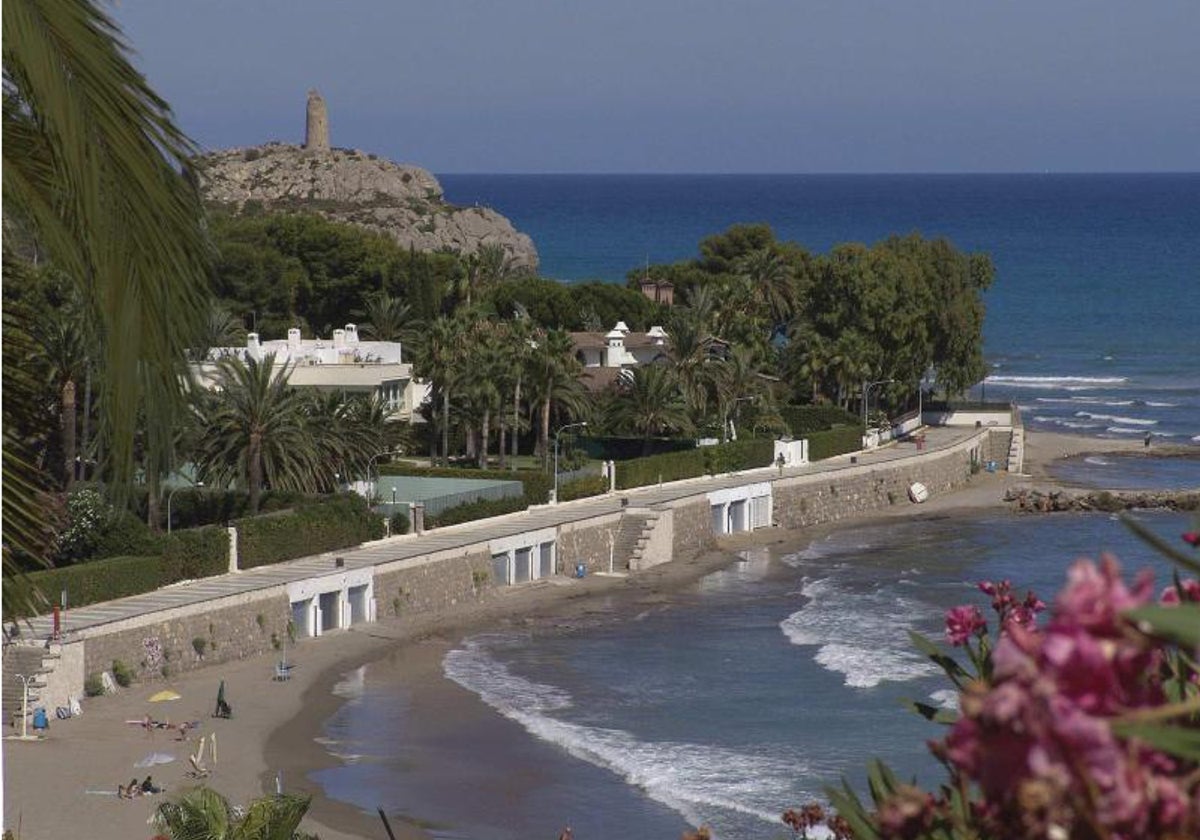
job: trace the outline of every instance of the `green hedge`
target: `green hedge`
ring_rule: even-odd
[[[5,603],[17,607],[27,599],[31,587],[41,593],[51,606],[59,602],[61,591],[65,588],[68,594],[68,608],[74,608],[148,592],[178,581],[222,574],[228,569],[228,535],[222,528],[212,527],[162,535],[158,541],[162,552],[156,556],[123,556],[91,561],[31,573],[22,578],[5,578],[4,587],[14,586],[16,597],[11,599],[6,594]]]
[[[706,475],[711,475],[771,465],[774,448],[772,439],[751,439],[627,461],[617,464],[617,488],[624,489],[652,485],[660,481],[667,482]]]
[[[860,450],[862,446],[862,430],[860,426],[843,426],[831,430],[813,433],[805,436],[809,442],[809,461],[819,461],[839,455]]]
[[[485,499],[467,503],[450,508],[434,516],[427,517],[425,524],[427,528],[438,528],[525,510],[529,505],[524,496],[516,496],[499,499]]]
[[[609,483],[606,477],[597,475],[585,477],[561,484],[559,489],[560,501],[565,501],[602,495],[607,492]]]
[[[382,537],[383,527],[381,518],[371,512],[365,499],[357,494],[343,494],[324,504],[307,506],[293,510],[237,520],[239,568],[246,569],[353,546]]]
[[[486,470],[462,468],[435,468],[417,467],[405,464],[379,464],[379,474],[384,475],[431,477],[508,481],[521,481],[528,504],[544,504],[548,501],[550,492],[553,486],[553,477],[547,473],[540,470]]]
[[[784,405],[777,410],[794,438],[806,437],[813,433],[828,430],[835,427],[861,425],[861,418],[837,406],[810,406]]]

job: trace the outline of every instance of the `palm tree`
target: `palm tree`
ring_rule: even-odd
[[[624,372],[619,397],[612,403],[613,422],[643,436],[643,454],[649,454],[649,445],[651,437],[672,431],[687,432],[693,429],[686,402],[681,391],[676,373],[672,368],[658,365],[644,365]]]
[[[217,390],[203,400],[200,412],[203,431],[199,446],[199,461],[202,474],[212,483],[219,485],[233,479],[243,482],[248,489],[250,514],[258,512],[264,480],[273,488],[315,491],[322,483],[323,470],[330,469],[319,461],[320,450],[306,421],[302,396],[287,384],[289,369],[287,365],[274,371],[274,354],[268,354],[263,360],[228,358],[219,361]]]
[[[311,797],[305,795],[285,794],[260,798],[250,803],[243,813],[239,813],[223,796],[207,787],[200,787],[185,792],[176,800],[162,803],[153,815],[154,828],[172,840],[317,840],[316,835],[299,831],[299,826],[310,805]]]
[[[131,64],[119,28],[92,0],[12,0],[3,4],[3,195],[5,212],[21,219],[52,262],[78,285],[101,342],[101,367],[106,373],[99,414],[106,441],[111,479],[126,487],[134,475],[134,434],[140,407],[154,413],[176,412],[183,406],[183,388],[173,360],[182,358],[200,330],[205,310],[209,255],[197,192],[182,172],[195,148],[173,124],[169,108]]]
[[[360,328],[364,335],[374,340],[406,343],[410,341],[418,324],[411,306],[400,298],[391,296],[385,291],[377,291],[366,296],[364,300],[365,308],[360,314],[368,320]]]
[[[737,415],[740,402],[762,400],[766,399],[766,390],[751,348],[738,346],[734,348],[727,358],[713,364],[713,384],[722,424],[722,440],[728,440],[728,435],[731,415]]]
[[[239,318],[233,316],[227,308],[214,299],[209,305],[203,332],[197,345],[193,350],[193,359],[203,359],[211,348],[239,346],[245,342],[246,331]]]
[[[673,319],[669,333],[670,356],[678,384],[686,404],[694,419],[699,420],[706,410],[711,382],[708,347],[709,343],[700,323],[692,318],[679,317]]]
[[[46,368],[57,392],[62,440],[62,471],[64,485],[69,489],[77,476],[77,449],[76,445],[77,413],[76,396],[77,386],[86,375],[88,364],[87,324],[77,300],[69,300],[56,310],[39,314],[29,327],[35,344],[34,358]]]
[[[560,330],[550,330],[538,336],[530,360],[530,380],[531,402],[536,402],[540,406],[539,451],[544,465],[548,465],[550,420],[552,406],[557,403],[571,414],[579,414],[586,406],[586,394],[579,378],[583,366],[575,357],[573,345],[569,334]]]
[[[771,248],[760,248],[746,254],[735,261],[735,272],[747,284],[750,297],[754,304],[771,319],[773,327],[786,323],[795,307],[794,278],[793,272],[782,256]]]
[[[441,421],[442,443],[441,450],[444,464],[449,462],[450,409],[452,393],[462,372],[462,349],[463,324],[457,320],[442,316],[434,320],[423,336],[415,357],[414,374],[429,380],[435,394],[440,395],[442,404],[442,417]]]

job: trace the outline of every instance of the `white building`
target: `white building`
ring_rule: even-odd
[[[669,351],[668,336],[662,326],[654,326],[645,333],[632,333],[624,321],[619,321],[610,332],[574,332],[570,334],[575,348],[575,355],[584,367],[583,380],[592,390],[600,390],[615,381],[621,369],[648,364],[666,358]]]
[[[192,366],[198,381],[207,389],[215,386],[218,359],[232,357],[261,361],[273,353],[275,369],[290,365],[289,384],[295,387],[347,394],[377,394],[396,419],[412,420],[416,410],[429,396],[429,384],[413,380],[412,365],[403,361],[401,344],[397,342],[360,341],[356,325],[352,323],[333,331],[332,340],[302,339],[300,329],[289,329],[287,340],[262,341],[257,333],[248,333],[245,347],[224,347],[211,349],[206,360]]]

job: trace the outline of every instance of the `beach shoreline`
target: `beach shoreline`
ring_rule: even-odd
[[[481,700],[444,677],[441,664],[446,652],[469,634],[487,629],[554,625],[619,612],[632,606],[661,603],[709,573],[736,562],[735,551],[753,546],[806,542],[841,529],[896,517],[944,517],[1007,509],[1003,500],[1007,488],[1025,482],[1051,483],[1045,466],[1057,459],[1088,454],[1142,451],[1141,441],[1117,441],[1034,431],[1027,435],[1026,476],[980,472],[962,488],[917,506],[905,504],[801,531],[770,529],[723,539],[716,550],[627,577],[591,576],[583,580],[555,580],[507,590],[484,602],[433,615],[400,617],[302,642],[288,653],[295,666],[290,682],[271,681],[276,656],[265,655],[184,674],[166,682],[184,698],[169,704],[147,704],[146,699],[163,686],[158,683],[136,685],[115,695],[87,700],[82,718],[54,722],[49,739],[35,743],[5,741],[5,827],[23,826],[22,840],[68,836],[82,825],[90,826],[98,840],[152,836],[146,821],[162,797],[128,801],[115,797],[116,786],[137,771],[139,778],[150,772],[173,792],[194,783],[185,777],[187,754],[196,744],[169,741],[164,733],[151,740],[125,721],[146,715],[202,721],[197,736],[217,733],[219,760],[207,784],[240,805],[274,790],[279,773],[285,790],[307,792],[314,797],[304,828],[328,840],[383,837],[380,817],[326,796],[311,775],[340,761],[316,739],[346,701],[335,693],[334,687],[357,668],[392,657],[448,716],[494,714]],[[430,838],[420,813],[389,814],[392,828],[402,840]],[[221,679],[235,711],[232,720],[210,719],[212,702]],[[175,755],[174,762],[147,770],[129,769],[141,756],[160,749]],[[87,789],[112,791],[88,795]]]

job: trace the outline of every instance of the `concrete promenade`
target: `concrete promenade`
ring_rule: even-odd
[[[63,612],[62,619],[64,642],[74,634],[100,628],[104,625],[277,587],[335,572],[334,557],[344,558],[343,572],[423,557],[515,535],[622,512],[624,507],[648,507],[754,482],[777,481],[812,475],[835,475],[842,471],[912,459],[930,458],[979,434],[979,430],[971,427],[933,427],[925,429],[926,444],[923,452],[912,443],[893,443],[879,448],[780,471],[774,466],[720,476],[695,478],[549,506],[538,506],[524,512],[428,531],[423,534],[394,537],[356,547],[239,572],[174,585],[152,592]],[[53,630],[50,616],[35,618],[29,630],[35,638],[47,639]]]

